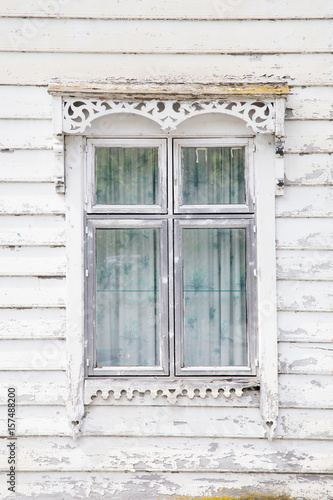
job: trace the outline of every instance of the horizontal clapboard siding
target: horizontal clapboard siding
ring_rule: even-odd
[[[278,279],[307,280],[333,280],[333,250],[277,250],[277,275]]]
[[[3,371],[10,370],[34,371],[37,370],[64,370],[66,367],[66,357],[65,344],[64,340],[37,340],[0,340],[0,365]]]
[[[113,19],[117,18],[132,19],[158,18],[165,19],[221,19],[248,19],[276,19],[329,18],[333,16],[333,9],[327,0],[319,0],[315,2],[308,0],[302,1],[302,8],[292,0],[282,0],[277,4],[268,0],[261,0],[259,8],[256,2],[246,2],[239,0],[209,0],[204,3],[200,0],[162,0],[153,3],[149,0],[131,0],[125,3],[121,2],[110,2],[106,0],[100,0],[92,4],[87,0],[76,0],[69,2],[54,1],[37,4],[31,0],[18,0],[13,4],[7,4],[0,7],[0,14],[4,16],[23,17],[61,17],[84,18],[100,18]]]
[[[321,282],[317,281],[294,281],[290,280],[282,281],[281,280],[277,282],[277,300],[278,310],[309,311],[324,311],[328,312],[333,311],[333,281],[325,281]]]
[[[333,63],[333,54],[293,54],[255,55],[231,55],[159,54],[125,54],[41,53],[17,53],[1,52],[0,56],[3,62],[3,85],[48,85],[56,75],[58,79],[66,79],[69,74],[72,80],[95,82],[104,81],[108,78],[123,80],[154,81],[224,83],[237,83],[244,82],[248,83],[289,82],[297,86],[311,86],[332,85],[333,77],[331,70]]]
[[[60,247],[53,248],[37,247],[28,247],[16,248],[0,247],[0,260],[2,261],[3,265],[0,270],[0,276],[65,276],[66,266],[66,256],[65,249]]]
[[[302,154],[304,153],[299,154],[285,154],[285,179],[286,185],[333,185],[333,153]]]
[[[1,297],[0,308],[33,307],[58,307],[65,306],[65,279],[59,277],[55,278],[43,277],[0,277],[0,283]]]
[[[2,183],[0,186],[0,214],[7,215],[39,215],[48,214],[56,215],[65,213],[64,195],[57,193],[53,184],[37,183],[33,184],[25,183]]]
[[[65,246],[65,219],[63,215],[11,215],[1,215],[0,219],[1,223],[0,228],[0,245],[16,246],[20,247],[25,246]],[[4,203],[4,210],[7,210],[7,205]],[[52,190],[51,194],[55,193],[53,185]]]
[[[244,409],[216,407],[172,407],[166,413],[165,408],[159,407],[146,408],[134,406],[118,406],[111,409],[104,406],[87,408],[82,431],[83,436],[153,436],[203,437],[218,438],[222,436],[227,437],[264,438],[264,433],[259,408],[248,408]],[[277,439],[333,439],[333,431],[331,423],[333,410],[281,409],[277,431]],[[70,436],[71,434],[67,419],[66,409],[62,406],[21,406],[17,418],[17,436]],[[7,410],[5,406],[0,406],[0,422],[7,418]],[[112,426],[110,426],[110,411],[112,411]],[[0,428],[5,429],[5,425]]]
[[[331,441],[293,440],[276,440],[273,445],[267,440],[238,439],[222,438],[201,438],[193,439],[181,437],[162,437],[158,438],[140,437],[96,437],[92,440],[88,437],[81,437],[78,441],[65,437],[20,437],[20,469],[27,471],[86,471],[142,471],[161,472],[165,471],[184,472],[190,471],[243,472],[245,467],[248,472],[270,472],[275,469],[285,473],[297,472],[327,473],[333,470],[332,445]],[[293,458],[290,457],[290,449],[293,449]]]
[[[4,388],[12,387],[16,388],[16,402],[18,406],[29,406],[52,405],[50,406],[66,405],[67,391],[66,375],[65,371],[48,371],[47,369],[42,371],[40,370],[28,371],[24,370],[16,371],[0,371],[0,383]],[[0,405],[7,406],[8,402],[7,395],[7,391],[1,391],[0,396]]]
[[[17,149],[8,149],[0,151],[0,182],[53,182],[54,178],[54,156],[52,150]]]
[[[332,47],[333,20],[281,21],[166,21],[118,21],[88,20],[36,19],[30,21],[30,30],[25,30],[20,19],[2,18],[0,22],[0,51],[62,52],[83,53],[178,53],[186,54],[219,53],[241,54],[248,53],[297,53],[330,52]],[[196,37],[191,36],[194,30]]]
[[[333,247],[333,227],[331,218],[295,218],[276,218],[276,232],[277,248],[289,249],[320,250],[331,250]],[[303,194],[306,196],[307,192]]]
[[[61,339],[65,337],[66,318],[64,309],[40,309],[2,309],[0,321],[1,339]]]
[[[253,496],[260,496],[265,492],[275,496],[288,495],[292,498],[328,499],[332,496],[333,480],[330,475],[310,474],[284,474],[283,479],[279,473],[230,473],[202,472],[198,473],[188,472],[180,474],[168,473],[151,474],[143,471],[138,472],[73,472],[69,474],[65,472],[26,472],[20,472],[20,481],[18,488],[21,500],[31,500],[30,492],[35,492],[35,498],[58,500],[60,489],[64,498],[100,498],[107,492],[112,500],[123,500],[125,491],[129,500],[147,500],[147,498],[166,498],[166,488],[177,495],[178,499],[205,497],[209,496],[218,498],[227,491],[232,491],[234,495],[240,496],[245,491]]]
[[[333,338],[332,331],[332,313],[312,312],[286,311],[279,311],[277,316],[278,322],[278,333],[280,341],[295,342],[312,342],[316,343],[327,342],[332,342]]]

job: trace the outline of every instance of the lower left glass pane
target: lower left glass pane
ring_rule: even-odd
[[[105,228],[96,230],[96,358],[97,366],[126,367],[160,366],[160,331],[159,310],[160,306],[159,295],[160,268],[159,261],[159,228],[153,228]]]

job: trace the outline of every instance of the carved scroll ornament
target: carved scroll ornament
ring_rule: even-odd
[[[242,119],[256,133],[273,133],[275,129],[275,103],[268,101],[242,100],[186,101],[163,101],[154,99],[141,101],[125,101],[72,98],[65,98],[63,113],[63,131],[68,134],[83,134],[87,128],[91,127],[92,121],[103,116],[119,113],[129,113],[139,115],[150,119],[159,124],[163,132],[167,133],[175,130],[180,123],[187,119],[198,115],[210,113],[222,113]]]

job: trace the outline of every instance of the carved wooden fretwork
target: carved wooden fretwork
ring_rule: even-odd
[[[136,394],[149,394],[152,399],[157,399],[168,404],[176,404],[180,398],[185,397],[190,399],[199,398],[204,399],[210,397],[217,399],[222,397],[230,398],[233,394],[238,397],[242,396],[244,389],[259,387],[259,380],[228,381],[218,380],[209,381],[188,379],[170,380],[142,380],[134,378],[130,380],[104,379],[100,380],[92,379],[85,380],[85,404],[91,403],[92,399],[99,395],[104,399],[110,398],[116,400],[123,398],[130,400],[134,398]]]
[[[163,101],[154,99],[142,101],[125,101],[72,98],[65,98],[63,113],[63,131],[68,134],[83,134],[95,119],[104,116],[119,113],[129,113],[139,115],[150,119],[159,124],[162,130],[167,133],[175,130],[180,123],[189,118],[208,113],[221,113],[233,116],[244,120],[254,133],[275,133],[275,101],[241,100],[187,101]]]

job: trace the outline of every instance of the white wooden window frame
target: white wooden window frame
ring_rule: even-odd
[[[217,399],[223,393],[227,398],[232,389],[240,396],[244,388],[260,385],[260,407],[267,438],[272,439],[277,423],[278,405],[277,350],[275,243],[275,195],[282,195],[284,182],[283,160],[285,96],[289,89],[282,85],[244,86],[171,86],[164,85],[138,88],[134,85],[100,87],[97,91],[93,87],[82,90],[82,86],[75,88],[53,85],[48,89],[53,96],[54,110],[55,185],[58,192],[65,192],[67,182],[66,204],[67,246],[67,374],[68,384],[67,409],[74,439],[79,435],[85,406],[99,390],[103,397],[108,397],[111,391],[116,399],[125,393],[130,400],[134,393],[149,391],[152,398],[166,396],[163,404],[176,403],[178,396],[197,397],[205,398],[208,394]],[[84,138],[87,129],[96,118],[119,113],[137,114],[155,121],[167,133],[189,118],[208,113],[219,113],[239,118],[245,122],[255,136],[254,171],[256,181],[254,196],[257,214],[256,225],[257,229],[258,353],[259,377],[255,380],[245,379],[236,383],[223,380],[207,383],[199,379],[184,386],[183,381],[171,381],[163,386],[142,381],[117,384],[106,379],[97,381],[84,378],[84,310],[83,245],[85,228],[82,205],[84,160],[86,144]],[[66,177],[65,172],[65,135],[66,139]]]

